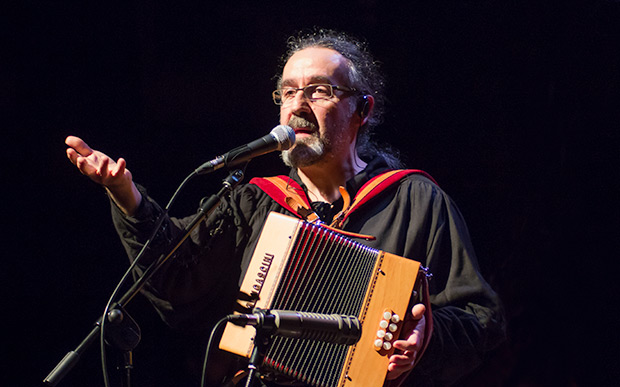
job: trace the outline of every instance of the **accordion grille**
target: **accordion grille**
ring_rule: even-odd
[[[271,304],[272,309],[290,310],[326,314],[354,315],[361,319],[362,307],[375,265],[380,252],[351,240],[327,229],[306,222],[298,234],[292,251]],[[270,347],[265,356],[263,365],[279,374],[283,374],[309,385],[330,387],[336,386],[347,355],[348,346],[330,343],[281,337],[274,337]]]

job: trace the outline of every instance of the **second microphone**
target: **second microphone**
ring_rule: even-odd
[[[236,325],[243,326],[250,325],[263,332],[269,334],[295,338],[321,341],[345,345],[352,345],[359,341],[362,331],[360,322],[357,317],[334,314],[324,314],[278,310],[257,310],[252,314],[229,315],[227,320]]]

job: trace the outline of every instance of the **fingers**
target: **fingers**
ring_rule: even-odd
[[[422,344],[421,336],[421,332],[416,329],[406,340],[396,340],[393,344],[394,348],[404,352],[416,352]]]
[[[66,145],[72,148],[80,155],[84,157],[91,155],[93,151],[81,138],[74,136],[68,136],[65,141]]]
[[[411,314],[406,318],[405,325],[403,330],[405,339],[396,340],[393,344],[394,348],[400,351],[390,357],[388,367],[388,380],[392,380],[397,378],[404,373],[410,371],[414,366],[416,362],[418,352],[422,345],[426,321],[424,315],[427,308],[422,304],[415,304],[411,310]]]
[[[100,169],[98,165],[93,163],[87,158],[82,156],[75,152],[74,159],[75,159],[74,163],[80,171],[81,173],[90,177],[100,176]]]
[[[419,320],[423,317],[426,310],[426,308],[424,304],[417,304],[413,306],[411,311],[413,316],[414,321],[415,320]]]
[[[410,371],[414,366],[416,358],[416,353],[414,352],[406,351],[405,353],[392,355],[389,360],[388,371],[387,380],[393,380],[397,378],[404,373]]]
[[[114,179],[117,175],[113,172],[118,170],[117,164],[107,156],[101,154],[98,158],[98,163],[94,164],[90,164],[87,160],[85,164],[92,168],[94,170],[92,171],[96,176],[101,184],[106,185],[113,183]],[[83,158],[84,161],[88,159]]]
[[[87,157],[92,155],[93,151],[81,138],[73,136],[68,136],[65,140],[65,144],[70,147],[66,151],[67,156],[71,162],[79,168],[82,173],[86,174],[93,171],[87,171],[90,167],[85,170],[82,169],[88,165],[85,165],[83,160],[80,160],[80,157]]]
[[[69,146],[66,152],[68,158],[82,173],[97,182],[105,185],[111,183],[110,178],[114,178],[118,176],[122,176],[125,172],[126,161],[120,158],[119,163],[116,163],[103,153],[96,151],[89,147],[81,138],[73,136],[68,136],[64,142]]]
[[[96,169],[96,174],[104,179],[108,177],[110,160],[108,157],[102,157],[101,160]]]
[[[110,175],[113,177],[121,176],[125,173],[126,163],[125,159],[121,158],[120,157],[112,171],[110,171]]]
[[[392,380],[398,378],[400,375],[413,369],[417,358],[417,352],[419,348],[418,342],[422,342],[421,341],[415,332],[406,340],[398,340],[394,342],[394,347],[402,352],[394,354],[390,357],[388,367],[388,380]],[[412,337],[416,336],[415,339]]]
[[[79,155],[73,148],[68,148],[66,151],[67,156],[71,162],[75,165],[77,165],[77,159]]]
[[[400,354],[395,354],[390,357],[389,361],[389,365],[388,369],[393,368],[397,368],[403,366],[412,366],[416,356],[416,351],[406,351]]]
[[[422,340],[426,323],[424,315],[426,308],[423,304],[415,304],[411,310],[411,316],[408,317],[406,322],[405,339],[398,340],[394,342],[394,347],[402,351],[417,351],[422,343]]]

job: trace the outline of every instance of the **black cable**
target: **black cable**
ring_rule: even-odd
[[[107,315],[113,302],[121,288],[125,283],[143,256],[145,252],[160,229],[162,224],[168,213],[170,208],[180,192],[189,181],[197,175],[195,171],[186,177],[176,190],[162,213],[157,220],[154,228],[149,238],[145,243],[113,291],[105,307],[100,324],[100,343],[101,361],[104,384],[105,387],[110,387],[109,380],[109,375],[107,369],[107,365],[105,343],[105,323],[107,319]]]
[[[115,288],[106,305],[100,323],[100,345],[101,361],[104,384],[105,387],[110,387],[105,346],[105,323],[107,315],[113,302],[121,288],[126,282],[132,272],[136,267],[159,230],[171,207],[180,192],[190,180],[199,175],[193,170],[183,181],[176,190],[166,206],[163,212],[156,221],[155,226],[149,238],[145,243]],[[245,173],[249,161],[243,165],[243,170]]]
[[[228,320],[228,315],[218,321],[213,328],[210,335],[206,349],[204,358],[202,375],[201,380],[200,387],[206,387],[206,373],[209,355],[211,351],[214,342],[214,338],[225,325],[224,325]]]

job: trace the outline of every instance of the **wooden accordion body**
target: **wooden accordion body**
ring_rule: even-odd
[[[420,268],[419,262],[367,247],[326,228],[277,213],[271,213],[267,219],[240,289],[239,305],[246,311],[255,308],[288,310],[326,314],[357,316],[362,325],[362,335],[358,343],[352,346],[282,337],[274,337],[266,353],[262,367],[263,372],[282,375],[312,386],[338,387],[343,386],[367,387],[382,386],[386,375],[389,358],[393,351],[389,338],[397,339],[411,298]],[[249,358],[253,348],[254,327],[238,327],[228,322],[220,343],[221,349]]]

